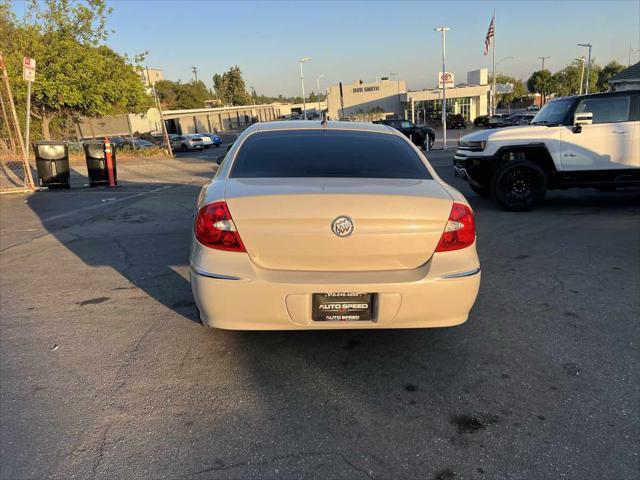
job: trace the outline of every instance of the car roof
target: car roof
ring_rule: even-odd
[[[569,99],[574,100],[574,99],[588,97],[588,98],[595,97],[619,96],[621,95],[636,94],[640,93],[640,90],[621,90],[619,91],[600,92],[580,95],[574,95],[559,97],[553,99],[546,103],[549,103],[558,100],[565,100]]]
[[[365,122],[353,122],[331,121],[325,122],[309,120],[293,121],[276,121],[260,123],[256,123],[247,129],[256,132],[274,131],[311,130],[320,130],[318,129],[333,130],[371,132],[396,134],[396,130],[384,124],[376,124]]]

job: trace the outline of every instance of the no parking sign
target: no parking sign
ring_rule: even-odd
[[[35,82],[36,62],[34,58],[24,57],[23,62],[23,77],[25,81],[30,82]]]

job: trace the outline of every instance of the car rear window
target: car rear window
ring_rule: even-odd
[[[389,178],[412,179],[431,179],[429,172],[417,154],[404,139],[391,134],[317,129],[319,130],[302,130],[259,132],[248,137],[237,154],[230,174],[230,178],[276,178],[299,177]]]

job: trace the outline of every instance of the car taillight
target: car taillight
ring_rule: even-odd
[[[197,240],[204,245],[211,248],[230,251],[245,252],[246,250],[238,233],[225,201],[211,203],[204,206],[198,212],[195,224],[195,235]]]
[[[466,205],[454,202],[447,222],[444,231],[436,248],[436,252],[452,251],[468,247],[475,241],[475,224],[473,211]]]

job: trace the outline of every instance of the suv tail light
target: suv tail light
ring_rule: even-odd
[[[195,235],[197,240],[204,245],[211,248],[229,251],[245,252],[246,250],[238,233],[225,201],[211,203],[204,206],[198,212],[195,223]]]
[[[444,231],[436,248],[436,252],[452,251],[468,247],[475,241],[475,224],[473,211],[466,205],[454,202],[447,222]]]

